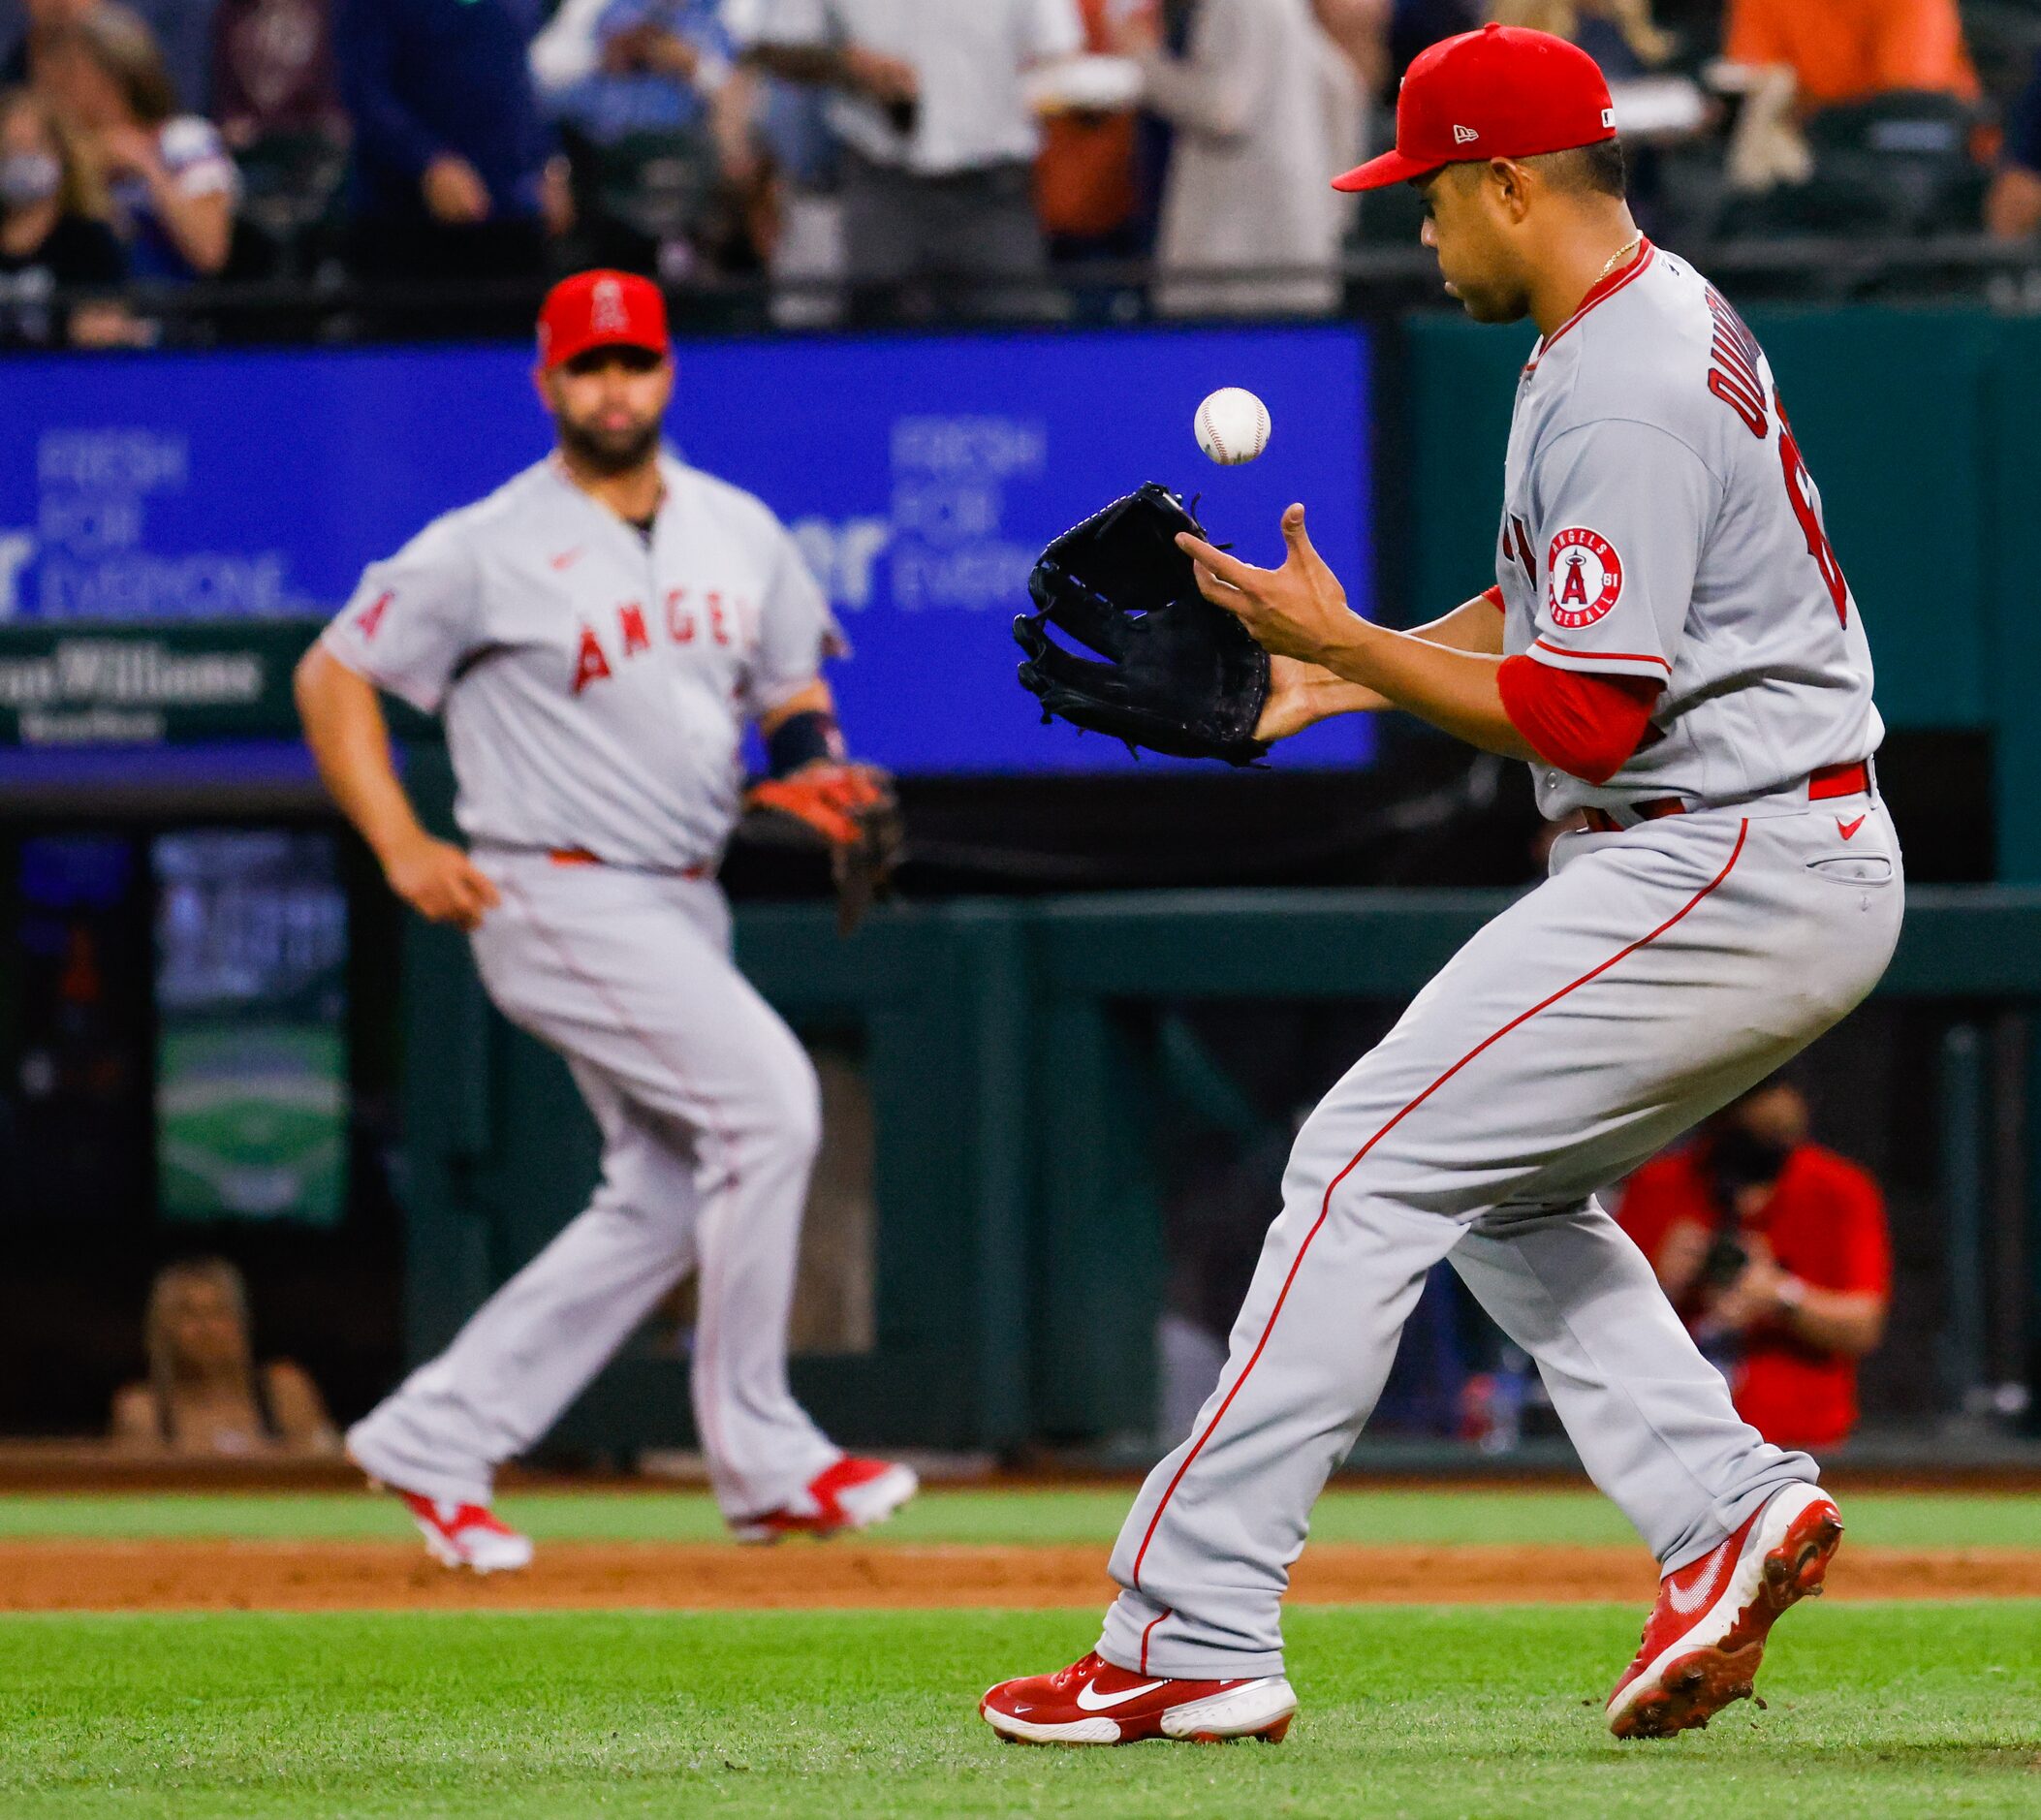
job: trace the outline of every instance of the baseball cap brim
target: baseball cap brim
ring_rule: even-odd
[[[616,331],[589,335],[582,339],[562,342],[546,362],[549,369],[598,350],[623,348],[663,358],[671,354],[671,344],[667,339],[649,333],[630,331]]]
[[[1411,158],[1398,151],[1393,150],[1332,179],[1332,187],[1336,191],[1352,193],[1385,188],[1430,174],[1444,168],[1442,163],[1428,163]]]

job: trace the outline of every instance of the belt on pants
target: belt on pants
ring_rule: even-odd
[[[1589,806],[1583,811],[1587,831],[1600,833],[1617,832],[1647,822],[1688,813],[1707,804],[1694,804],[1675,796],[1625,804],[1619,813],[1632,819],[1618,820],[1618,812]],[[1811,801],[1869,793],[1872,779],[1868,760],[1818,768],[1806,780],[1807,800]]]
[[[548,849],[548,857],[555,866],[597,866],[612,864],[585,848]],[[627,864],[622,869],[695,880],[710,876],[712,869],[708,864],[700,863],[682,868],[675,868]]]

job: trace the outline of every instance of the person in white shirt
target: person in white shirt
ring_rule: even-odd
[[[1172,123],[1175,135],[1162,204],[1155,261],[1165,276],[1155,302],[1162,314],[1325,314],[1337,304],[1340,287],[1336,268],[1341,239],[1352,215],[1351,200],[1327,188],[1320,173],[1360,154],[1365,113],[1356,69],[1321,24],[1309,0],[1201,0],[1182,57],[1165,51],[1154,16],[1133,16],[1120,27],[1118,48],[1141,61],[1146,107]]]
[[[1023,313],[1040,303],[1029,283],[1046,272],[1045,247],[1032,201],[1032,168],[1039,135],[1022,87],[1026,72],[1082,51],[1084,34],[1073,0],[761,0],[752,28],[751,61],[777,75],[832,89],[831,123],[844,143],[843,204],[848,277],[856,289],[895,298],[904,286],[949,292],[943,301],[973,314]]]

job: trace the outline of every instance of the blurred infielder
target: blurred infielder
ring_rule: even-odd
[[[558,451],[480,502],[438,518],[392,559],[375,564],[300,668],[297,690],[309,740],[329,789],[379,857],[392,889],[423,915],[467,928],[485,986],[503,1014],[563,1053],[605,1137],[603,1180],[590,1206],[346,1439],[353,1459],[405,1498],[438,1559],[483,1570],[524,1566],[531,1545],[489,1513],[493,1467],[534,1444],[676,1279],[699,1275],[691,1397],[718,1505],[740,1539],[858,1527],[890,1514],[917,1489],[906,1466],[847,1457],[815,1428],[787,1386],[785,1337],[808,1177],[821,1134],[818,1083],[801,1044],[731,963],[729,914],[713,874],[743,800],[810,828],[866,886],[887,862],[893,799],[883,773],[846,763],[820,664],[835,634],[826,602],[784,528],[762,502],[662,453],[658,437],[674,381],[661,294],[643,278],[588,271],[557,286],[540,317],[538,389],[557,426]],[[467,852],[423,831],[393,772],[378,688],[445,717]],[[775,778],[740,800],[739,740],[755,718]]]
[[[1774,1070],[1865,997],[1887,965],[1901,923],[1900,856],[1868,764],[1881,737],[1866,637],[1764,356],[1741,320],[1697,272],[1645,241],[1628,212],[1608,90],[1591,59],[1558,38],[1494,26],[1441,43],[1412,66],[1399,98],[1397,149],[1339,180],[1347,189],[1418,182],[1447,286],[1477,321],[1535,320],[1544,336],[1519,383],[1495,589],[1413,636],[1359,620],[1290,508],[1283,567],[1258,570],[1186,535],[1198,585],[1275,656],[1261,735],[1276,738],[1325,715],[1393,705],[1532,767],[1544,813],[1579,824],[1556,842],[1549,880],[1473,938],[1304,1123],[1222,1377],[1187,1440],[1148,1478],[1111,1558],[1120,1587],[1096,1652],[1058,1674],[995,1686],[981,1710],[1008,1738],[1103,1744],[1146,1737],[1281,1737],[1297,1703],[1285,1677],[1278,1607],[1315,1498],[1371,1410],[1427,1271],[1443,1257],[1540,1371],[1583,1461],[1651,1546],[1665,1576],[1639,1652],[1607,1703],[1618,1736],[1660,1735],[1698,1725],[1749,1688],[1774,1617],[1822,1582],[1841,1526],[1809,1458],[1769,1445],[1749,1427],[1592,1192]]]

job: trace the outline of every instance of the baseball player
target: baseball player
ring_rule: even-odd
[[[1539,1370],[1586,1467],[1650,1545],[1664,1577],[1637,1656],[1607,1703],[1621,1737],[1680,1732],[1748,1693],[1773,1619],[1822,1582],[1841,1526],[1809,1458],[1766,1444],[1747,1424],[1593,1192],[1777,1067],[1866,997],[1887,965],[1901,921],[1900,855],[1868,763],[1881,738],[1866,636],[1764,356],[1740,318],[1696,270],[1647,242],[1631,221],[1606,81],[1588,56],[1554,36],[1494,26],[1441,43],[1413,64],[1399,97],[1397,149],[1338,180],[1347,189],[1416,182],[1449,292],[1480,322],[1534,320],[1544,334],[1519,384],[1494,588],[1414,635],[1359,619],[1290,507],[1283,567],[1259,570],[1185,534],[1202,588],[1277,657],[1263,737],[1279,737],[1327,714],[1393,706],[1531,767],[1544,814],[1576,824],[1555,842],[1549,879],[1475,936],[1302,1127],[1224,1373],[1187,1438],[1146,1482],[1111,1559],[1121,1588],[1095,1652],[1064,1671],[993,1687],[980,1710],[1008,1738],[1074,1742],[1283,1735],[1297,1702],[1285,1677],[1278,1607],[1316,1495],[1368,1416],[1428,1271],[1443,1257]]]
[[[738,744],[748,720],[761,729],[774,780],[752,793],[845,850],[891,800],[881,773],[846,763],[820,664],[836,635],[825,600],[784,528],[762,502],[665,454],[659,428],[675,384],[662,294],[643,278],[598,270],[564,280],[544,303],[536,385],[557,429],[557,451],[483,500],[439,518],[363,581],[299,669],[297,692],[309,742],[331,794],[376,853],[392,889],[423,916],[467,929],[483,982],[503,1015],[561,1051],[605,1137],[603,1177],[590,1206],[473,1316],[450,1346],[348,1432],[350,1457],[406,1501],[437,1559],[485,1571],[526,1565],[532,1546],[489,1513],[493,1467],[532,1445],[679,1277],[698,1275],[691,1397],[718,1505],[740,1540],[859,1527],[890,1515],[917,1490],[908,1467],[848,1457],[820,1433],[789,1393],[784,1346],[805,1193],[821,1131],[818,1083],[801,1045],[731,963],[729,913],[713,875],[740,804]],[[378,689],[444,716],[466,851],[424,832],[393,772]]]

